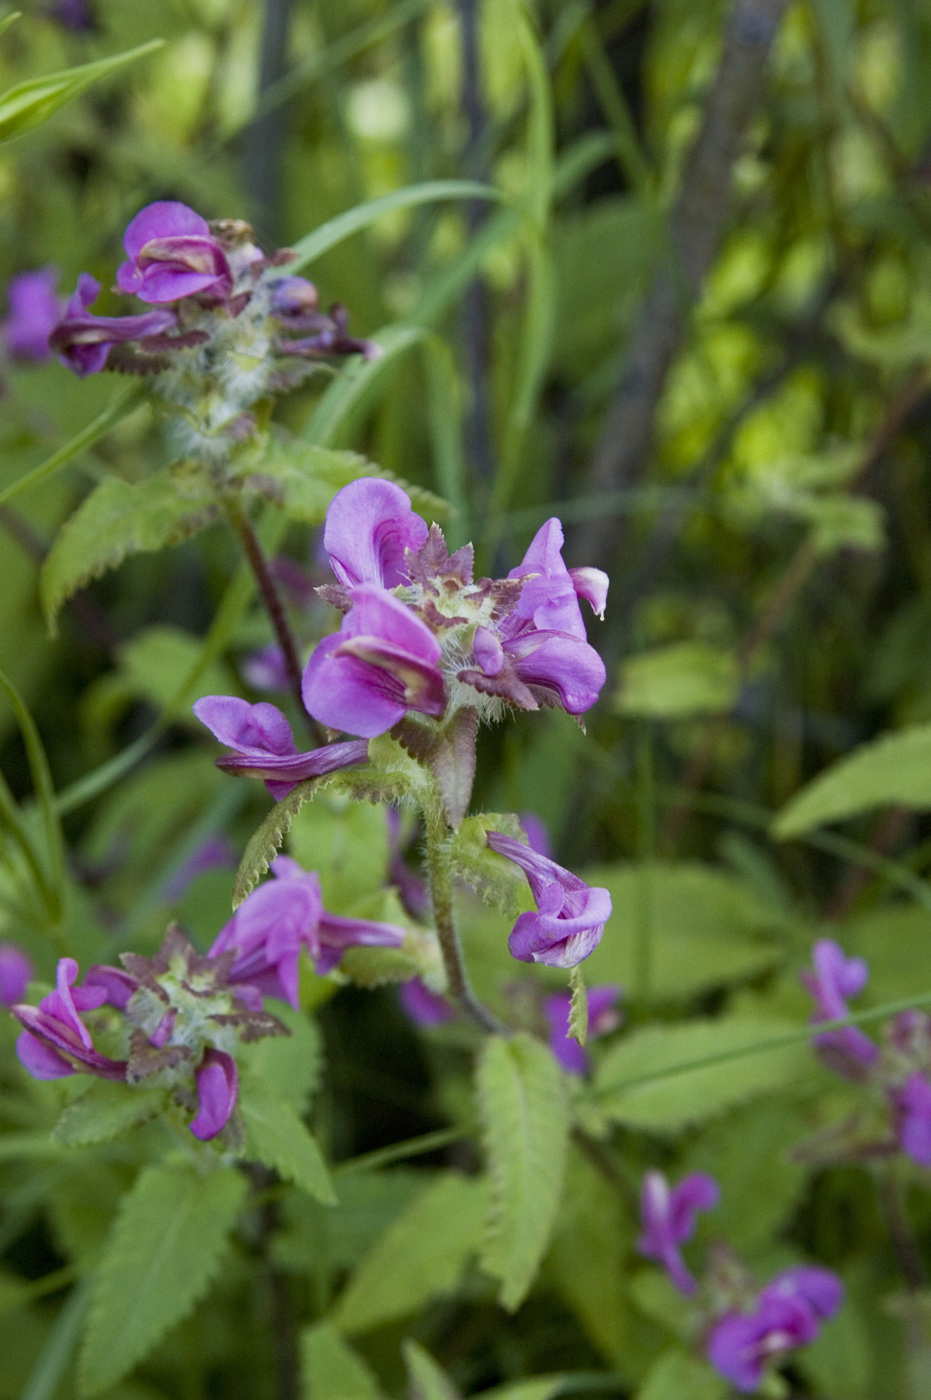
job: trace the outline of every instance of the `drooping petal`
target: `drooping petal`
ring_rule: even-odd
[[[189,1125],[190,1131],[201,1140],[206,1141],[216,1137],[227,1124],[235,1107],[238,1090],[238,1071],[235,1060],[226,1053],[208,1048],[195,1075],[198,1097],[198,1113]]]
[[[50,1080],[69,1076],[76,1073],[75,1067],[49,1045],[24,1030],[16,1040],[16,1054],[26,1070],[35,1078],[41,1080]]]
[[[575,966],[590,954],[599,943],[612,909],[611,897],[606,889],[588,886],[583,880],[521,842],[497,832],[488,832],[487,845],[525,870],[538,910],[525,912],[518,917],[509,939],[509,951],[518,960],[541,962],[564,969]]]
[[[455,1010],[446,998],[434,992],[419,978],[414,978],[399,987],[399,997],[403,1010],[414,1024],[423,1027],[429,1027],[449,1022],[455,1015]]]
[[[9,354],[15,359],[40,363],[50,357],[49,336],[62,315],[63,305],[56,293],[59,272],[53,266],[35,271],[19,274],[11,279],[8,289],[10,314],[2,326],[2,334]]]
[[[583,639],[564,631],[543,631],[535,628],[504,641],[504,651],[512,662],[517,676],[526,685],[543,691],[570,714],[583,714],[594,705],[606,680],[605,666],[598,652]]]
[[[790,1350],[813,1341],[819,1328],[814,1312],[801,1299],[775,1296],[765,1299],[761,1296],[751,1314],[728,1313],[715,1325],[708,1340],[707,1355],[712,1365],[742,1393],[752,1393],[760,1385],[768,1362]]]
[[[155,311],[125,317],[98,317],[87,309],[99,294],[100,284],[88,274],[80,274],[76,288],[62,317],[49,334],[49,347],[80,377],[102,370],[113,345],[163,334],[177,325],[176,317],[170,311]]]
[[[579,567],[568,571],[578,597],[586,600],[599,618],[603,619],[605,611],[609,586],[609,576],[603,571],[593,567]]]
[[[325,975],[338,964],[344,952],[352,946],[401,948],[406,936],[404,928],[384,922],[339,916],[323,910],[319,927],[320,952],[316,960],[315,969],[319,975]]]
[[[828,1269],[809,1265],[803,1265],[786,1269],[774,1277],[764,1288],[761,1296],[800,1298],[809,1305],[819,1319],[826,1320],[835,1314],[841,1306],[844,1298],[844,1286],[838,1276]]]
[[[297,752],[290,725],[285,716],[277,707],[267,702],[250,703],[236,696],[205,696],[195,702],[192,708],[195,715],[221,742],[239,751],[265,755],[291,755]]]
[[[405,550],[418,551],[427,538],[428,528],[422,518],[413,511],[409,496],[396,484],[375,478],[362,478],[340,489],[328,508],[324,533],[324,546],[337,579],[348,587],[366,583],[390,589],[409,580],[405,559]]]

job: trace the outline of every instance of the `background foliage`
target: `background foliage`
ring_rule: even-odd
[[[679,1305],[635,1252],[637,1190],[644,1169],[713,1171],[723,1202],[698,1239],[723,1236],[761,1276],[806,1257],[840,1271],[846,1307],[773,1392],[835,1400],[927,1396],[931,1203],[927,1171],[898,1164],[919,1266],[905,1278],[870,1163],[814,1161],[797,1147],[853,1110],[857,1091],[828,1075],[803,1041],[809,1005],[797,977],[824,929],[871,964],[865,1008],[931,995],[931,716],[929,495],[931,20],[921,4],[892,0],[696,1],[298,0],[95,0],[93,30],[74,33],[38,3],[0,37],[0,88],[165,40],[63,105],[36,88],[1,110],[0,274],[56,264],[67,292],[82,269],[110,287],[124,224],[150,199],[179,198],[209,217],[252,217],[262,246],[300,245],[321,290],[386,351],[283,399],[279,418],[306,450],[350,448],[447,506],[450,544],[474,538],[483,569],[506,570],[551,513],[568,524],[568,563],[602,565],[612,576],[607,623],[597,637],[610,679],[584,739],[564,715],[534,714],[483,735],[476,792],[480,809],[531,811],[547,822],[559,860],[612,892],[615,914],[585,975],[625,986],[625,1028],[593,1049],[594,1077],[567,1090],[532,1036],[486,1046],[474,1085],[474,1040],[461,1024],[419,1033],[401,1015],[395,988],[307,984],[294,1041],[254,1048],[256,1078],[291,1106],[270,1131],[260,1088],[244,1098],[256,1155],[294,1188],[222,1166],[206,1184],[183,1159],[158,1161],[157,1125],[143,1122],[101,1145],[60,1114],[73,1088],[28,1080],[13,1057],[14,1023],[0,1025],[0,1400],[93,1394],[117,1400],[288,1395],[334,1400],[483,1393],[518,1400],[586,1390],[646,1400],[725,1397],[727,1385],[684,1347]],[[46,982],[63,951],[86,961],[155,948],[171,916],[204,948],[229,915],[233,866],[269,804],[260,786],[224,777],[189,704],[205,692],[255,697],[241,665],[271,635],[229,533],[168,520],[151,536],[58,529],[101,481],[114,496],[114,515],[168,458],[158,427],[131,384],[5,363],[0,480],[2,666],[35,723],[6,696],[0,712],[4,844],[2,937],[23,944]],[[389,848],[382,810],[323,795],[294,818],[289,853],[320,870],[327,906],[338,912],[387,909]],[[477,991],[504,1015],[533,978],[506,955],[507,919],[463,895],[464,944]],[[333,488],[258,510],[266,544],[322,579],[313,536]],[[471,177],[495,186],[496,199],[432,199],[312,233],[363,203],[425,181]],[[229,840],[230,859],[175,894],[177,875],[210,836]],[[307,649],[329,623],[315,600],[299,616]],[[45,863],[25,877],[16,821]],[[523,1095],[531,1107],[518,1140],[506,1105]],[[306,1115],[333,1176],[307,1151]]]

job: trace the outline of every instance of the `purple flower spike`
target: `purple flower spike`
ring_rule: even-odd
[[[13,1005],[12,1012],[25,1028],[17,1041],[16,1050],[21,1063],[37,1079],[63,1078],[80,1070],[106,1078],[125,1079],[126,1063],[112,1060],[94,1050],[91,1036],[81,1020],[78,1012],[97,1009],[107,1001],[107,989],[102,986],[75,986],[79,966],[73,958],[59,959],[55,991],[44,997],[37,1008],[23,1004]]]
[[[446,998],[432,991],[418,978],[414,978],[402,984],[399,990],[399,998],[404,1012],[415,1025],[426,1028],[446,1023],[455,1016],[455,1010]]]
[[[442,716],[446,703],[445,684],[438,665],[442,649],[430,629],[413,611],[376,584],[364,583],[350,589],[351,611],[344,617],[340,632],[323,639],[312,655],[303,676],[303,699],[308,712],[326,726],[371,738],[386,732],[411,709],[433,716]]]
[[[549,1025],[549,1046],[556,1060],[567,1073],[579,1076],[585,1075],[589,1067],[589,1058],[584,1048],[568,1034],[571,1008],[571,996],[567,993],[560,993],[547,998],[542,1006]],[[620,1024],[620,1015],[615,1008],[621,994],[621,988],[611,984],[588,989],[589,1039],[609,1033]]]
[[[367,761],[367,743],[359,741],[327,745],[308,752],[298,752],[289,723],[280,710],[265,701],[252,705],[238,697],[208,696],[200,699],[192,707],[197,718],[222,742],[234,749],[234,753],[216,760],[216,764],[225,772],[263,778],[269,792],[278,802],[300,782]]]
[[[0,1005],[10,1007],[22,1001],[29,983],[33,976],[32,964],[23,950],[13,943],[0,943]]]
[[[348,588],[366,582],[390,589],[410,581],[405,555],[407,549],[416,553],[426,541],[429,529],[422,518],[413,511],[409,496],[398,485],[375,478],[364,478],[351,483],[339,491],[328,508],[324,532],[324,546],[337,579]]]
[[[1,329],[8,353],[15,360],[38,363],[48,360],[50,356],[49,337],[62,315],[64,304],[56,294],[58,271],[53,267],[20,274],[11,279],[8,290],[10,314]]]
[[[751,1314],[727,1313],[714,1327],[708,1340],[707,1355],[712,1365],[742,1393],[752,1393],[760,1386],[768,1361],[788,1351],[813,1341],[818,1331],[818,1319],[803,1298],[766,1294],[765,1289]]]
[[[698,1211],[713,1209],[718,1203],[720,1192],[716,1180],[703,1173],[688,1174],[672,1190],[662,1173],[654,1171],[645,1175],[641,1195],[641,1220],[643,1232],[635,1245],[639,1253],[660,1263],[667,1271],[674,1284],[684,1293],[693,1294],[696,1290],[695,1280],[684,1264],[679,1247],[693,1236]]]
[[[304,278],[299,276],[285,276],[273,283],[269,308],[271,315],[288,327],[298,330],[316,330],[319,322],[318,310],[319,298],[316,286]]]
[[[222,299],[232,291],[232,277],[224,249],[211,235],[207,221],[183,203],[161,200],[142,209],[129,224],[124,235],[124,246],[129,258],[117,271],[117,285],[122,291],[134,294],[149,304],[166,304],[192,295],[205,294]]]
[[[49,336],[49,347],[80,377],[103,370],[112,345],[161,334],[177,325],[173,312],[155,311],[138,315],[119,317],[98,317],[87,310],[99,294],[100,285],[90,274],[82,273],[64,314]]]
[[[903,1152],[919,1165],[926,1168],[931,1167],[931,1085],[921,1073],[915,1072],[909,1076],[902,1087],[894,1091],[892,1096],[897,1115],[897,1128],[899,1143]]]
[[[206,1141],[216,1137],[227,1124],[235,1107],[238,1089],[238,1072],[236,1063],[229,1054],[214,1049],[207,1049],[195,1074],[198,1097],[198,1113],[189,1125],[190,1131],[201,1140]]]
[[[612,911],[611,897],[606,889],[590,887],[581,879],[519,841],[496,832],[488,832],[487,844],[499,854],[515,863],[525,872],[537,906],[537,912],[528,911],[519,916],[509,938],[509,950],[516,959],[564,968],[573,967],[590,955],[601,939],[605,924]]]
[[[307,951],[321,976],[335,968],[345,950],[352,946],[402,946],[405,930],[389,924],[332,915],[323,909],[318,874],[304,871],[295,861],[281,856],[270,865],[274,879],[258,887],[245,900],[211,946],[208,956],[215,957],[233,950],[237,955],[229,975],[230,982],[250,984],[265,994],[286,999],[298,1010],[299,961],[302,949]]]
[[[869,977],[868,965],[860,958],[847,958],[839,944],[828,938],[816,941],[813,950],[814,972],[802,972],[801,979],[813,998],[817,1008],[812,1020],[813,1025],[825,1020],[842,1019],[850,1014],[846,999],[861,992]],[[813,1036],[813,1042],[829,1067],[849,1078],[862,1078],[879,1057],[879,1049],[873,1041],[855,1026]]]

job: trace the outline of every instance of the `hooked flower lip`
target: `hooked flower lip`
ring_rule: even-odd
[[[348,589],[351,610],[342,619],[341,629],[318,644],[305,669],[302,688],[305,707],[312,716],[329,727],[370,738],[383,734],[411,709],[439,717],[446,707],[446,684],[438,665],[442,649],[431,631],[418,615],[377,584],[363,583]]]
[[[518,840],[493,831],[487,833],[487,843],[494,851],[515,863],[526,873],[538,910],[522,913],[515,922],[508,944],[512,956],[519,960],[545,963],[551,966],[566,968],[575,966],[591,954],[600,941],[607,921],[613,911],[609,891],[600,887],[591,887],[580,878]]]
[[[113,345],[160,335],[178,325],[175,317],[171,311],[156,311],[121,317],[98,317],[88,310],[100,292],[100,283],[88,274],[82,273],[64,314],[49,335],[49,346],[78,377],[103,370],[109,352]]]
[[[816,1027],[819,1021],[842,1019],[850,1014],[847,999],[863,990],[869,977],[869,970],[865,960],[858,958],[848,958],[839,944],[832,939],[818,939],[813,948],[813,970],[801,973],[801,980],[815,1002],[816,1010],[811,1020]],[[814,1035],[813,1042],[824,1060],[833,1069],[849,1078],[862,1078],[879,1059],[879,1047],[855,1025],[836,1030]]]
[[[81,1020],[78,1012],[99,1009],[109,999],[105,986],[76,986],[79,965],[73,958],[65,957],[58,962],[55,990],[42,999],[38,1007],[17,1003],[10,1010],[25,1028],[17,1040],[16,1051],[22,1064],[35,1078],[50,1079],[68,1076],[81,1069],[104,1078],[125,1079],[126,1062],[114,1060],[94,1050],[91,1034]]]
[[[713,1209],[718,1203],[720,1190],[716,1180],[705,1173],[690,1173],[671,1189],[662,1172],[650,1171],[644,1178],[641,1194],[641,1221],[643,1229],[636,1246],[639,1253],[660,1263],[666,1270],[674,1284],[684,1293],[692,1295],[697,1286],[681,1255],[680,1245],[692,1237],[699,1211]]]
[[[236,696],[206,696],[198,700],[192,707],[196,716],[220,740],[235,751],[214,761],[226,773],[264,778],[269,793],[279,802],[300,782],[336,771],[341,768],[366,762],[368,744],[361,740],[323,746],[312,751],[298,752],[289,723],[284,715],[276,706],[264,701],[252,705]]]
[[[163,304],[204,293],[223,298],[231,293],[233,280],[226,254],[220,244],[211,234],[207,221],[186,205],[175,201],[158,201],[143,208],[129,224],[124,235],[124,246],[129,258],[117,271],[117,287],[151,304]]]

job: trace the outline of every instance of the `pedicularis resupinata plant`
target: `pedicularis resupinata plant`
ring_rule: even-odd
[[[0,329],[0,1400],[737,1400],[929,1400],[931,1385],[931,945],[928,419],[928,17],[919,5],[655,0],[569,7],[552,0],[232,4],[49,0],[28,17],[0,17],[4,306]],[[137,86],[99,87],[129,63]]]

